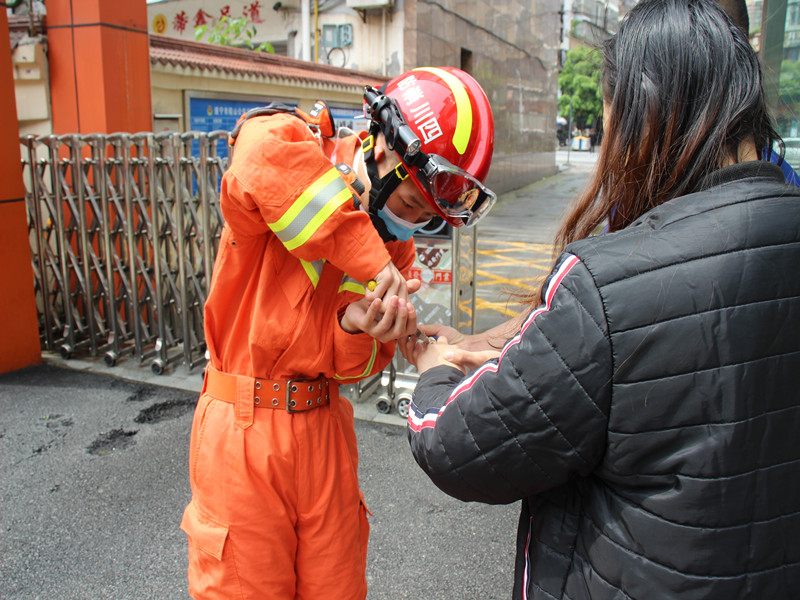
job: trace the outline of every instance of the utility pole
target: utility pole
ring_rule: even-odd
[[[303,61],[310,61],[311,56],[310,53],[310,0],[301,0],[301,30],[300,34],[301,38],[301,57]]]
[[[570,155],[572,143],[572,123],[573,101],[571,96],[570,100],[570,104],[568,120],[568,132],[567,155],[567,159],[566,164],[569,165],[570,163]]]

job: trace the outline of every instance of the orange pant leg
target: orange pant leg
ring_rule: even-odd
[[[297,421],[298,427],[309,428],[300,435],[307,439],[318,438],[315,443],[309,443],[300,449],[301,465],[298,505],[297,600],[328,598],[363,600],[367,592],[365,574],[369,527],[366,508],[358,485],[357,470],[358,459],[352,407],[346,399],[339,397],[332,406],[332,419],[326,419],[325,427],[311,421]]]
[[[307,412],[290,415],[284,411],[262,408],[255,410],[253,426],[243,430],[234,424],[234,405],[202,395],[193,422],[190,462],[190,475],[193,497],[181,524],[189,536],[189,572],[190,594],[199,600],[225,598],[280,600],[327,597],[361,600],[366,597],[365,564],[368,526],[355,472],[354,438],[352,418],[352,407],[344,400]]]

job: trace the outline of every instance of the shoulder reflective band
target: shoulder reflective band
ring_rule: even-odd
[[[472,109],[468,94],[463,84],[454,76],[450,73],[442,69],[425,67],[421,67],[413,70],[418,70],[427,71],[438,76],[450,87],[455,99],[457,116],[456,126],[454,130],[452,141],[454,146],[459,154],[465,154],[471,134],[473,118],[472,117]]]
[[[308,187],[295,201],[289,209],[278,221],[269,224],[270,228],[290,251],[304,244],[336,209],[351,198],[351,193],[335,167],[333,167]]]

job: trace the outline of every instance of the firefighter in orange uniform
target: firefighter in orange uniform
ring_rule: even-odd
[[[233,154],[221,186],[221,206],[225,221],[205,311],[205,332],[210,359],[192,427],[190,455],[191,500],[180,524],[189,537],[189,592],[195,599],[362,599],[366,597],[367,512],[357,479],[358,457],[351,404],[337,393],[339,383],[352,383],[381,371],[393,357],[396,339],[416,331],[416,316],[407,296],[419,288],[419,281],[404,279],[414,261],[413,233],[437,215],[455,226],[472,225],[490,209],[496,197],[480,183],[488,173],[493,147],[493,122],[489,102],[477,82],[463,71],[446,67],[414,69],[394,79],[380,90],[366,87],[365,100],[371,122],[369,132],[336,131],[323,102],[308,113],[277,104],[248,112],[232,132]]]

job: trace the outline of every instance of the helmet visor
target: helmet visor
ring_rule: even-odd
[[[431,194],[437,207],[447,216],[459,220],[466,226],[474,226],[482,217],[487,214],[496,201],[496,195],[468,172],[453,165],[443,158],[437,155],[429,155],[429,159],[423,168],[418,171],[418,175],[423,184]]]

